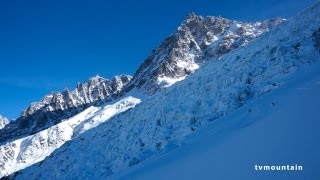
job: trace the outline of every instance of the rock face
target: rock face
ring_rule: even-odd
[[[99,76],[94,77],[90,79],[87,83],[78,83],[76,89],[71,92],[68,89],[60,93],[56,93],[45,96],[40,102],[32,103],[22,114],[22,116],[29,116],[41,109],[45,109],[47,111],[52,111],[63,110],[79,106],[106,99],[113,96],[118,95],[126,84],[133,78],[127,75],[120,76],[116,76],[111,80],[105,79]]]
[[[22,113],[21,117],[14,121],[4,128],[0,130],[0,143],[1,143],[21,137],[33,134],[56,124],[80,112],[91,105],[98,105],[102,103],[107,102],[121,95],[123,88],[131,81],[132,77],[127,75],[120,75],[122,76],[117,76],[110,80],[98,76],[91,78],[87,83],[78,83],[77,87],[72,91],[66,90],[60,93],[56,93],[45,96],[40,102],[33,103]]]
[[[249,42],[257,37],[264,32],[268,31],[286,20],[278,18],[254,23],[246,23],[213,16],[204,17],[193,14],[189,14],[183,22],[173,34],[164,40],[160,47],[152,51],[152,53],[144,62],[135,73],[134,78],[131,84],[137,87],[147,94],[154,94],[159,88],[170,86],[176,82],[182,80],[201,66],[207,59],[217,59],[232,50],[245,45]]]
[[[0,115],[0,129],[1,129],[7,125],[8,123],[9,125],[9,123],[8,119]]]

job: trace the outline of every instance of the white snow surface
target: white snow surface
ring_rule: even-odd
[[[163,86],[164,87],[169,87],[176,83],[177,82],[184,80],[186,77],[172,78],[167,77],[163,76],[165,77],[158,77],[158,84]]]
[[[147,159],[154,157],[160,153],[169,152],[182,145],[185,139],[195,131],[200,131],[204,127],[225,122],[227,124],[234,119],[239,120],[234,128],[241,129],[259,120],[264,123],[262,116],[246,120],[246,116],[229,117],[237,110],[241,111],[248,104],[255,102],[252,107],[260,107],[252,111],[259,110],[263,112],[258,102],[252,100],[270,96],[276,93],[275,89],[286,86],[286,83],[297,81],[292,79],[294,73],[299,74],[305,68],[318,62],[320,58],[318,48],[313,37],[314,33],[319,31],[320,17],[320,3],[317,3],[269,32],[262,35],[253,42],[220,57],[219,60],[213,59],[208,60],[205,65],[183,81],[178,82],[169,88],[145,99],[138,106],[122,115],[112,118],[106,123],[102,124],[96,128],[81,134],[76,138],[62,146],[43,161],[20,172],[15,178],[24,179],[28,178],[35,179],[98,179],[105,178],[140,164]],[[223,140],[225,133],[230,132],[223,125],[216,128],[221,128],[221,133],[213,138]],[[275,130],[284,126],[279,121],[279,127],[275,127]],[[288,106],[283,106],[283,111],[288,111]],[[239,138],[249,135],[245,132]],[[302,152],[316,153],[312,150]],[[301,124],[304,128],[309,127],[305,124]],[[225,147],[235,147],[230,144]],[[280,139],[274,141],[279,144]],[[282,146],[286,146],[286,140]],[[282,94],[291,93],[286,91]],[[232,160],[226,158],[227,162]],[[270,125],[266,126],[267,131]],[[312,95],[317,89],[312,91]],[[300,148],[304,149],[303,144]],[[246,157],[237,157],[241,159]],[[310,147],[311,143],[306,146]]]
[[[140,99],[137,99],[131,96],[128,96],[116,102],[110,103],[101,107],[96,107],[92,106],[80,113],[60,123],[33,135],[7,143],[1,146],[0,147],[0,177],[8,175],[19,170],[27,167],[42,160],[66,142],[86,131],[93,128],[106,121],[111,117],[126,111],[129,109],[134,107],[141,102]]]
[[[151,179],[155,180],[170,179],[217,179],[221,180],[240,179],[278,180],[287,179],[293,180],[310,179],[320,179],[317,162],[320,162],[320,143],[318,140],[320,137],[319,127],[320,127],[319,115],[320,99],[320,64],[319,62],[312,67],[309,67],[299,72],[298,76],[293,77],[289,83],[271,93],[256,99],[228,115],[216,121],[185,139],[180,147],[168,152],[163,152],[123,172],[114,175],[109,179]],[[255,165],[296,165],[294,164],[303,165],[303,171],[255,171]]]

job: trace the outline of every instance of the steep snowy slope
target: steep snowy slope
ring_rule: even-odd
[[[82,111],[86,108],[92,105],[98,105],[104,102],[110,101],[120,96],[124,87],[129,83],[132,78],[131,76],[121,75],[122,76],[117,76],[110,80],[97,76],[92,78],[86,83],[79,83],[76,88],[76,89],[71,92],[66,90],[61,93],[56,93],[45,96],[40,102],[33,103],[22,113],[21,117],[14,121],[4,128],[0,130],[0,144],[30,135],[34,134],[40,131],[50,127]]]
[[[43,160],[47,156],[66,142],[84,132],[99,125],[101,123],[106,121],[113,116],[124,112],[140,103],[140,100],[129,96],[118,101],[101,107],[96,107],[92,106],[80,113],[60,123],[33,135],[10,142],[0,147],[0,177],[5,176]]]
[[[0,129],[1,129],[6,125],[9,123],[8,119],[0,115]]]
[[[319,49],[320,39],[320,2],[263,35],[253,42],[220,57],[219,60],[212,58],[202,68],[185,80],[146,99],[138,106],[125,114],[115,117],[95,128],[82,134],[77,138],[62,146],[42,162],[18,173],[18,179],[33,178],[52,179],[61,178],[97,178],[106,177],[137,164],[154,155],[164,150],[168,150],[180,145],[181,141],[199,128],[232,112],[245,104],[250,100],[265,95],[274,89],[282,86],[285,82],[290,81],[290,75],[302,68],[320,59]]]
[[[290,81],[294,83],[289,83],[267,95],[256,99],[223,118],[219,119],[188,138],[183,142],[181,147],[168,153],[162,153],[120,174],[116,175],[109,179],[151,179],[155,180],[172,179],[214,179],[225,180],[238,179],[281,180],[288,179],[292,180],[311,179],[320,179],[319,167],[317,163],[320,162],[320,158],[319,154],[320,150],[320,133],[319,129],[320,125],[319,117],[320,97],[320,64],[318,61],[315,65],[300,71],[298,76]],[[303,171],[255,171],[255,165],[265,166],[294,165],[297,164],[303,166]]]
[[[125,95],[134,95],[140,99],[154,93],[159,91],[163,87],[167,87],[182,79],[191,74],[208,59],[213,58],[217,58],[235,49],[245,45],[259,36],[264,32],[268,31],[284,21],[283,19],[274,19],[253,23],[245,23],[226,19],[219,17],[205,17],[189,14],[183,22],[176,32],[164,41],[153,53],[137,71],[134,80],[129,76],[124,75],[108,80],[98,76],[90,79],[87,83],[79,83],[76,89],[70,92],[67,90],[61,93],[55,93],[47,96],[39,102],[34,103],[23,112],[21,117],[0,132],[0,140],[1,148],[9,151],[2,151],[2,155],[5,160],[2,164],[2,171],[4,175],[41,160],[47,155],[60,146],[65,140],[61,141],[58,146],[50,146],[39,149],[48,152],[43,154],[31,156],[27,163],[18,161],[13,157],[18,152],[24,153],[24,149],[33,149],[36,141],[27,141],[24,145],[22,150],[17,147],[11,148],[11,144],[22,141],[29,136],[36,137],[40,134],[49,130],[56,124],[66,120],[78,113],[93,105],[99,106],[112,100],[118,100]],[[83,120],[81,124],[72,127],[74,132],[83,132],[87,130],[87,126],[91,127],[90,123],[96,123]],[[194,47],[199,47],[197,57],[193,56],[194,51]],[[59,139],[53,140],[55,136],[51,136],[52,141],[59,141]],[[149,61],[153,62],[148,65]]]

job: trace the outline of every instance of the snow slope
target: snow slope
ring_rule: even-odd
[[[41,101],[33,103],[23,112],[19,118],[13,121],[1,130],[0,128],[0,143],[1,145],[7,142],[19,139],[31,135],[55,125],[66,119],[67,119],[79,113],[89,107],[93,105],[97,106],[102,104],[119,98],[122,94],[123,88],[131,81],[132,77],[127,75],[119,75],[121,76],[116,76],[110,80],[97,76],[89,79],[89,81],[85,83],[78,83],[77,87],[73,91],[65,90],[63,92],[50,94],[44,97]]]
[[[184,80],[146,99],[138,106],[124,114],[110,119],[107,123],[103,123],[96,128],[86,132],[62,146],[42,162],[23,170],[16,174],[18,179],[32,178],[49,179],[92,178],[104,178],[138,164],[159,153],[180,146],[184,139],[189,135],[212,122],[233,112],[254,99],[259,98],[288,83],[292,74],[320,60],[319,48],[320,40],[319,26],[320,22],[320,3],[317,3],[269,32],[262,35],[253,42],[218,58],[209,59],[204,66]]]
[[[47,156],[66,142],[84,132],[97,126],[101,123],[106,121],[111,117],[126,111],[131,108],[132,108],[141,102],[139,99],[129,96],[118,101],[101,107],[96,107],[92,106],[80,113],[56,125],[30,136],[6,143],[0,147],[0,177],[5,176],[43,160]]]
[[[308,179],[320,179],[319,166],[320,158],[319,154],[320,150],[320,133],[319,129],[320,125],[319,117],[320,103],[320,62],[312,67],[308,67],[291,80],[292,83],[286,84],[282,87],[267,95],[252,101],[231,114],[224,117],[197,132],[192,136],[183,141],[182,146],[168,153],[164,152],[122,173],[114,175],[111,179],[151,179],[155,180],[159,179],[217,179],[221,180],[238,179],[255,179],[264,180],[289,179],[293,180]],[[256,171],[254,165],[293,165],[298,164],[303,166],[303,171]]]

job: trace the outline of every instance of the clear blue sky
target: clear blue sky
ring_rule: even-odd
[[[245,21],[253,21],[276,17],[283,17],[287,18],[316,1],[314,0],[244,0],[240,1],[224,0],[162,0],[156,1],[144,0],[120,0],[116,2],[110,2],[106,0],[97,1],[67,0],[48,0],[30,1],[2,0],[0,6],[0,114],[12,118],[18,117],[21,111],[27,107],[31,102],[40,100],[44,95],[54,91],[60,91],[66,88],[73,89],[77,82],[82,82],[97,74],[109,78],[118,74],[133,74],[137,68],[150,53],[152,49],[156,48],[164,38],[174,31],[184,18],[187,13],[192,12],[202,15],[220,15],[224,17]]]

